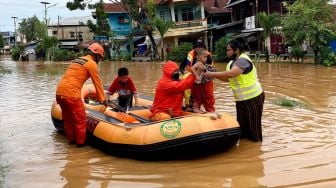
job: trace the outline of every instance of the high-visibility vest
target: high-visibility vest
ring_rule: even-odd
[[[251,60],[246,54],[242,53],[238,58],[242,58],[248,60],[252,65],[252,69],[249,73],[245,74],[241,74],[236,77],[232,78],[229,78],[229,80],[230,86],[233,92],[234,97],[236,101],[243,101],[254,98],[255,97],[259,95],[263,92],[260,82],[258,81],[257,72],[255,67]],[[231,66],[234,61],[232,59],[228,64],[226,68],[228,72],[231,68]]]

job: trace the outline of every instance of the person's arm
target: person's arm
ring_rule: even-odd
[[[192,74],[195,76],[196,80],[199,80],[200,78],[200,76],[198,70],[201,69],[201,64],[202,63],[198,62],[192,66],[191,69]]]
[[[134,105],[137,106],[138,106],[138,98],[137,93],[135,93],[133,94],[135,101]]]
[[[192,74],[191,73],[188,77],[180,81],[175,81],[175,83],[174,87],[172,91],[175,93],[185,92],[184,91],[184,90],[189,89],[192,87],[195,81],[195,76]]]
[[[204,76],[212,78],[216,78],[223,81],[227,81],[228,79],[233,78],[243,73],[243,71],[240,67],[236,66],[233,66],[229,71],[217,72],[206,72],[205,71]]]
[[[135,103],[134,103],[136,107],[138,104],[138,98],[136,88],[134,83],[132,79],[131,78],[130,76],[128,82],[129,82],[131,91],[132,91],[135,102],[134,100]]]
[[[112,95],[116,92],[117,88],[118,77],[115,77],[115,78],[109,87],[108,92],[109,95]]]
[[[96,63],[92,61],[84,64],[89,72],[89,74],[94,85],[96,90],[97,95],[99,102],[101,102],[105,101],[105,97],[104,90],[102,83],[102,81],[99,76],[98,72],[98,68]]]

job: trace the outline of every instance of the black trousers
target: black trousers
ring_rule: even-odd
[[[119,96],[118,99],[118,105],[123,108],[126,108],[127,106],[132,107],[133,95],[131,94],[127,95]]]
[[[241,138],[247,138],[255,142],[262,141],[262,126],[261,121],[265,96],[264,92],[263,91],[260,95],[254,98],[244,101],[236,101],[237,121],[239,122],[241,131]]]

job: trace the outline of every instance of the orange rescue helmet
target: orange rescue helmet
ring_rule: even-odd
[[[103,59],[104,56],[104,49],[100,44],[96,43],[92,43],[88,48],[91,52],[95,54],[99,54]]]

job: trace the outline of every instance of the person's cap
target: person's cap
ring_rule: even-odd
[[[96,43],[92,43],[88,48],[92,53],[100,55],[103,59],[104,56],[104,49],[100,44]]]

